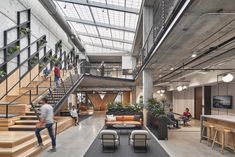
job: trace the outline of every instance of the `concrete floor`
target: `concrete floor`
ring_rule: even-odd
[[[232,153],[226,150],[224,151],[224,155],[221,154],[220,150],[221,150],[219,146],[215,145],[215,147],[213,151],[211,148],[211,144],[206,141],[202,141],[202,143],[200,143],[200,121],[194,120],[190,122],[191,126],[189,127],[183,127],[180,129],[173,129],[169,130],[168,135],[169,136],[168,140],[164,141],[159,141],[159,142],[164,149],[168,152],[171,157],[222,157],[234,157],[235,155],[235,154]]]
[[[52,153],[47,150],[38,155],[38,157],[83,157],[83,156],[93,142],[95,138],[102,128],[103,128],[104,124],[104,112],[99,112],[97,113],[96,113],[92,116],[82,121],[79,126],[75,126],[70,128],[64,132],[63,132],[57,136],[57,151]]]
[[[78,127],[73,127],[58,135],[57,140],[57,152],[53,153],[46,151],[42,152],[38,157],[82,157],[86,152],[104,125],[104,113],[100,112],[101,113],[96,113],[91,117],[82,121]],[[232,152],[225,151],[224,156],[220,152],[220,147],[216,146],[214,151],[212,150],[209,144],[205,140],[201,143],[199,142],[200,136],[200,121],[191,121],[191,127],[183,127],[180,129],[173,129],[169,130],[169,140],[163,141],[159,141],[162,147],[168,152],[171,157],[229,157],[233,157],[235,156]]]

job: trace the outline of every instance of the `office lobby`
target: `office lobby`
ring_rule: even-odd
[[[0,0],[0,18],[2,22],[0,26],[0,157],[144,157],[235,157],[235,33],[235,0],[229,0]]]

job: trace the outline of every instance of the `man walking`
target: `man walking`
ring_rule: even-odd
[[[52,147],[51,151],[54,152],[56,151],[56,144],[55,137],[53,131],[53,125],[54,119],[53,121],[54,115],[53,109],[51,105],[47,104],[48,100],[48,99],[46,96],[42,98],[39,103],[41,104],[40,112],[41,112],[40,118],[40,122],[37,125],[35,131],[36,136],[38,141],[38,145],[41,146],[43,146],[42,139],[40,133],[40,131],[44,129],[45,128],[47,128],[48,132],[52,142]]]

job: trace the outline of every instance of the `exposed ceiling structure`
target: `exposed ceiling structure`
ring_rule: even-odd
[[[132,47],[136,30],[139,14],[140,8],[143,0],[54,0],[57,7],[64,16],[68,23],[71,27],[77,34],[82,41],[85,46],[88,56],[89,54],[97,56],[101,53],[106,54],[116,54],[121,55],[126,54],[130,54]]]
[[[191,77],[199,76],[204,71],[215,71],[222,69],[221,71],[229,71],[235,68],[235,63],[233,59],[235,59],[235,12],[234,7],[235,3],[234,0],[198,0],[196,1],[192,1],[190,5],[186,10],[176,25],[156,52],[154,56],[148,64],[147,68],[153,69],[155,84],[160,84],[161,81],[184,81]],[[197,54],[193,58],[192,54]],[[200,70],[202,69],[210,69],[208,70]]]

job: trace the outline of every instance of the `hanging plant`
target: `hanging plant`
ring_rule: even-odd
[[[31,30],[29,28],[25,27],[21,27],[19,30],[20,37],[21,36],[23,36],[27,34],[28,32],[29,34]]]
[[[30,64],[32,68],[33,67],[38,63],[38,57],[36,56],[34,57],[30,60]]]
[[[4,78],[6,76],[6,72],[2,70],[0,70],[0,79]]]
[[[46,39],[42,39],[38,41],[38,48],[42,47],[43,45],[47,43]]]
[[[59,42],[57,46],[58,50],[62,50],[62,42],[61,42],[60,43]]]
[[[11,55],[20,50],[20,46],[18,45],[13,46],[15,47],[9,47],[7,51],[9,56],[10,55]]]

